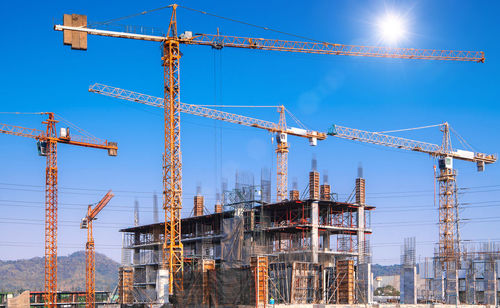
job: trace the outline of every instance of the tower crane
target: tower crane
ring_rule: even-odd
[[[318,140],[322,140],[326,139],[326,133],[294,127],[287,127],[285,110],[285,106],[276,106],[279,114],[279,119],[278,123],[253,118],[193,104],[189,104],[180,102],[180,112],[227,122],[263,129],[276,134],[277,145],[276,149],[277,159],[277,179],[276,200],[279,202],[287,198],[288,174],[288,154],[289,150],[288,135],[308,138],[311,146],[315,146]],[[159,97],[152,96],[110,86],[97,83],[89,86],[89,91],[94,93],[139,103],[155,107],[164,108],[164,99]]]
[[[313,41],[294,41],[207,34],[194,34],[190,31],[186,31],[179,35],[177,29],[177,7],[183,7],[176,4],[166,6],[172,9],[167,35],[161,36],[104,30],[94,26],[87,26],[87,15],[67,14],[63,15],[63,25],[55,25],[54,30],[63,32],[63,43],[74,49],[87,50],[87,34],[102,36],[157,42],[162,44],[162,61],[164,76],[164,139],[163,170],[163,207],[165,211],[165,230],[162,268],[169,271],[169,294],[173,294],[174,282],[178,289],[182,289],[183,257],[183,247],[181,242],[180,213],[182,206],[182,167],[180,143],[180,59],[182,55],[180,45],[195,45],[210,46],[217,49],[225,47],[241,48],[257,50],[269,50],[302,53],[389,58],[478,62],[484,62],[484,53],[480,51],[464,51],[379,47],[350,45]]]
[[[371,132],[337,125],[333,125],[328,131],[328,135],[340,138],[407,150],[419,152],[428,154],[433,157],[438,158],[439,171],[436,175],[436,179],[439,184],[439,254],[443,268],[452,269],[458,260],[459,252],[458,211],[456,179],[457,173],[453,166],[453,159],[467,161],[477,163],[477,171],[483,171],[486,164],[491,164],[497,162],[497,155],[493,154],[487,154],[463,150],[454,150],[451,143],[450,128],[449,124],[447,122],[438,125],[443,133],[442,144],[440,145],[398,137],[376,132]]]
[[[109,156],[117,156],[117,143],[99,139],[90,135],[75,135],[71,134],[69,128],[61,128],[59,135],[56,130],[56,123],[60,122],[56,118],[54,113],[48,112],[46,113],[40,113],[48,116],[47,120],[41,123],[46,125],[45,131],[0,123],[0,133],[31,138],[37,140],[37,144],[39,155],[46,157],[45,205],[45,294],[45,302],[48,307],[56,307],[57,299],[57,227],[58,201],[58,177],[57,154],[57,144],[60,143],[77,146],[94,148],[107,150]]]
[[[82,229],[87,229],[86,256],[86,308],[95,308],[95,248],[93,234],[93,222],[96,218],[97,214],[105,207],[114,196],[114,195],[110,189],[107,193],[99,202],[93,209],[92,205],[88,205],[87,214],[82,220],[80,227]]]

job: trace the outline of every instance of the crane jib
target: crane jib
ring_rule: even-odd
[[[496,162],[498,156],[494,154],[487,154],[462,150],[448,151],[443,151],[441,146],[435,144],[408,139],[379,133],[360,130],[336,125],[332,125],[328,130],[328,135],[361,142],[374,144],[408,150],[425,153],[435,157],[450,157],[461,160],[489,164]]]
[[[167,40],[177,40],[180,44],[213,46],[215,48],[230,47],[281,51],[335,55],[358,56],[392,58],[429,60],[462,61],[484,63],[485,59],[484,51],[476,51],[447,50],[429,49],[398,48],[371,46],[366,46],[348,45],[323,42],[307,42],[270,39],[241,37],[204,34],[199,34],[189,38],[175,37],[169,37],[132,33],[62,25],[55,25],[53,30],[60,31],[67,31],[82,32],[87,34],[111,37],[141,40],[148,41],[163,42]],[[77,47],[73,49],[81,49],[83,48]],[[85,40],[85,50],[86,48],[86,38]]]

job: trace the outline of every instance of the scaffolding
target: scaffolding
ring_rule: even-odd
[[[419,290],[419,297],[421,301],[429,302],[477,305],[500,305],[498,287],[500,283],[499,277],[500,267],[500,243],[496,242],[462,245],[460,251],[460,255],[455,265],[449,266],[443,267],[443,261],[439,254],[439,248],[435,248],[435,256],[431,259],[427,259],[424,265],[425,273],[424,278],[425,284],[422,290]]]
[[[319,175],[316,171],[313,177],[313,189],[317,189],[317,199],[298,200],[284,200],[278,203],[268,203],[263,201],[262,187],[254,185],[252,177],[237,175],[234,189],[223,191],[223,211],[182,218],[181,235],[185,259],[184,289],[177,288],[170,300],[180,307],[194,307],[219,305],[231,299],[236,303],[263,306],[272,298],[275,303],[299,303],[310,304],[367,302],[371,288],[367,283],[371,278],[368,237],[372,233],[370,225],[370,212],[375,208],[364,203],[364,182],[357,189],[362,199],[357,203],[335,201],[325,183],[320,195]],[[163,296],[159,289],[165,287],[160,284],[162,250],[164,223],[153,223],[124,229],[124,249],[132,253],[133,285],[132,300],[134,304],[157,304]],[[361,267],[358,259],[362,251],[364,263]],[[364,269],[361,275],[354,274],[360,268]],[[233,295],[241,288],[244,294]],[[363,234],[363,242],[357,238]]]

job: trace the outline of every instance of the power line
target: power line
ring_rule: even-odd
[[[393,195],[393,197],[405,197],[424,196],[428,196],[419,193],[433,192],[433,190],[413,190],[411,191],[400,191],[372,192],[367,192],[366,195]],[[102,192],[106,192],[108,189],[87,188],[65,187],[63,186],[58,189],[64,190],[89,191]],[[6,183],[0,182],[0,185],[11,186],[27,187],[40,188],[44,188],[44,185],[25,184],[13,183]],[[153,195],[155,191],[146,191],[124,190],[113,190],[118,193],[141,194],[149,194]],[[471,190],[483,188],[500,187],[500,183],[495,185],[474,186],[468,187],[464,187],[458,189],[460,190]],[[463,193],[470,193],[485,192],[500,191],[500,188],[493,190],[472,191],[462,192]],[[369,198],[383,198],[387,196],[373,196]],[[31,190],[34,191],[38,191],[42,192],[45,190],[41,189],[42,190]],[[78,194],[75,192],[64,192],[67,193]],[[402,196],[394,196],[394,195],[403,194]],[[187,195],[194,196],[195,194],[188,194]],[[8,189],[6,188],[0,187],[0,189]],[[341,195],[348,195],[346,194],[338,194]]]
[[[179,7],[188,10],[200,13],[204,15],[215,17],[221,19],[227,20],[233,22],[238,23],[252,27],[258,28],[264,30],[282,34],[307,40],[310,41],[317,42],[330,45],[335,45],[333,44],[328,42],[315,39],[300,35],[290,33],[275,29],[269,27],[263,26],[258,25],[235,19],[218,15],[204,11],[199,10],[179,5],[177,6]]]

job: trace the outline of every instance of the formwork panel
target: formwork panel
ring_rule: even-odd
[[[268,258],[264,256],[257,256],[251,258],[250,266],[251,266],[253,273],[255,277],[255,289],[256,305],[257,307],[266,305],[268,296]]]
[[[119,267],[119,276],[118,291],[119,297],[118,302],[121,304],[133,304],[133,296],[132,292],[133,288],[133,278],[134,272],[132,267]]]
[[[336,262],[337,300],[339,304],[354,304],[355,295],[354,291],[355,289],[354,264],[354,260],[339,260]]]
[[[320,303],[322,300],[323,289],[322,276],[322,265],[306,262],[292,262],[291,283],[291,298],[290,302],[293,304],[303,304]]]

